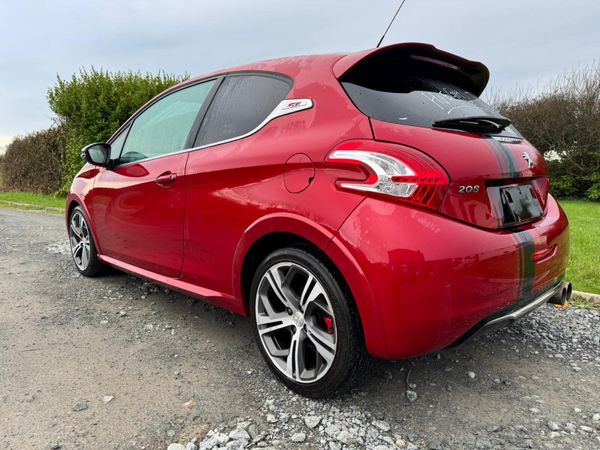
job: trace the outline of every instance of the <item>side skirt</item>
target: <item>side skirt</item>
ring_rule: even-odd
[[[246,315],[242,300],[230,295],[220,292],[208,289],[183,281],[180,279],[169,277],[126,263],[114,258],[103,255],[98,255],[99,259],[104,263],[122,271],[130,274],[164,286],[168,288],[213,304],[241,315]]]

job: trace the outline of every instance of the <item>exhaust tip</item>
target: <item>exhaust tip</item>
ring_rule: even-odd
[[[566,293],[566,299],[568,302],[571,298],[572,292],[572,284],[570,283],[566,283],[566,289],[565,287]]]
[[[572,292],[572,288],[571,283],[562,283],[560,287],[547,302],[556,305],[563,306],[568,303],[571,297]]]

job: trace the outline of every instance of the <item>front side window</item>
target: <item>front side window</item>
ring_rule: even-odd
[[[118,160],[122,150],[129,127],[126,127],[111,143],[110,160],[113,161]]]
[[[214,83],[214,79],[176,91],[153,104],[136,118],[132,125],[121,154],[120,162],[125,163],[160,156],[185,149],[188,136],[196,118]]]
[[[275,108],[287,95],[291,88],[291,83],[282,79],[271,76],[257,75],[234,75],[226,78],[217,93],[204,119],[195,145],[200,146],[223,141],[241,136],[253,130],[260,125]]]

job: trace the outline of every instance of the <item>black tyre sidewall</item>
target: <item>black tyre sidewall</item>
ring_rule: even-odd
[[[364,347],[359,325],[356,318],[353,301],[340,285],[333,274],[321,260],[305,250],[297,248],[285,248],[272,253],[259,265],[252,282],[250,302],[250,311],[254,335],[262,355],[271,370],[282,382],[293,390],[303,395],[317,398],[332,395],[345,385],[352,376],[356,364]],[[256,323],[256,295],[260,280],[268,268],[279,262],[293,262],[306,268],[317,278],[326,291],[333,309],[337,335],[337,343],[336,354],[331,368],[321,379],[311,383],[299,383],[286,377],[271,361],[262,343]],[[356,350],[356,346],[362,347]]]

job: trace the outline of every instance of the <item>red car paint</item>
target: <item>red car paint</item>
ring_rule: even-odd
[[[441,349],[456,341],[484,318],[533,296],[564,277],[568,252],[568,220],[548,191],[547,169],[540,154],[526,141],[503,143],[468,133],[387,123],[367,117],[354,106],[338,80],[362,61],[398,48],[414,49],[444,60],[450,66],[459,65],[471,77],[477,96],[487,83],[487,68],[423,44],[402,44],[353,54],[295,57],[257,63],[189,80],[169,91],[223,74],[252,71],[282,74],[294,80],[287,99],[312,99],[314,107],[274,119],[257,132],[242,139],[109,169],[85,165],[76,177],[67,200],[67,211],[80,204],[88,218],[101,260],[120,269],[204,299],[241,314],[249,314],[242,274],[245,260],[253,248],[278,232],[302,237],[326,254],[344,277],[357,305],[369,353],[382,358],[406,358]],[[397,145],[425,155],[447,173],[449,185],[440,192],[439,202],[427,207],[340,188],[339,180],[362,180],[369,174],[359,167],[331,162],[327,156],[344,142],[362,142],[367,146],[388,147],[392,155]],[[490,189],[494,184],[531,183],[544,210],[543,217],[511,228],[504,228]],[[479,192],[466,197],[458,193],[460,185],[479,185]],[[532,157],[533,168],[520,155],[525,151]]]

